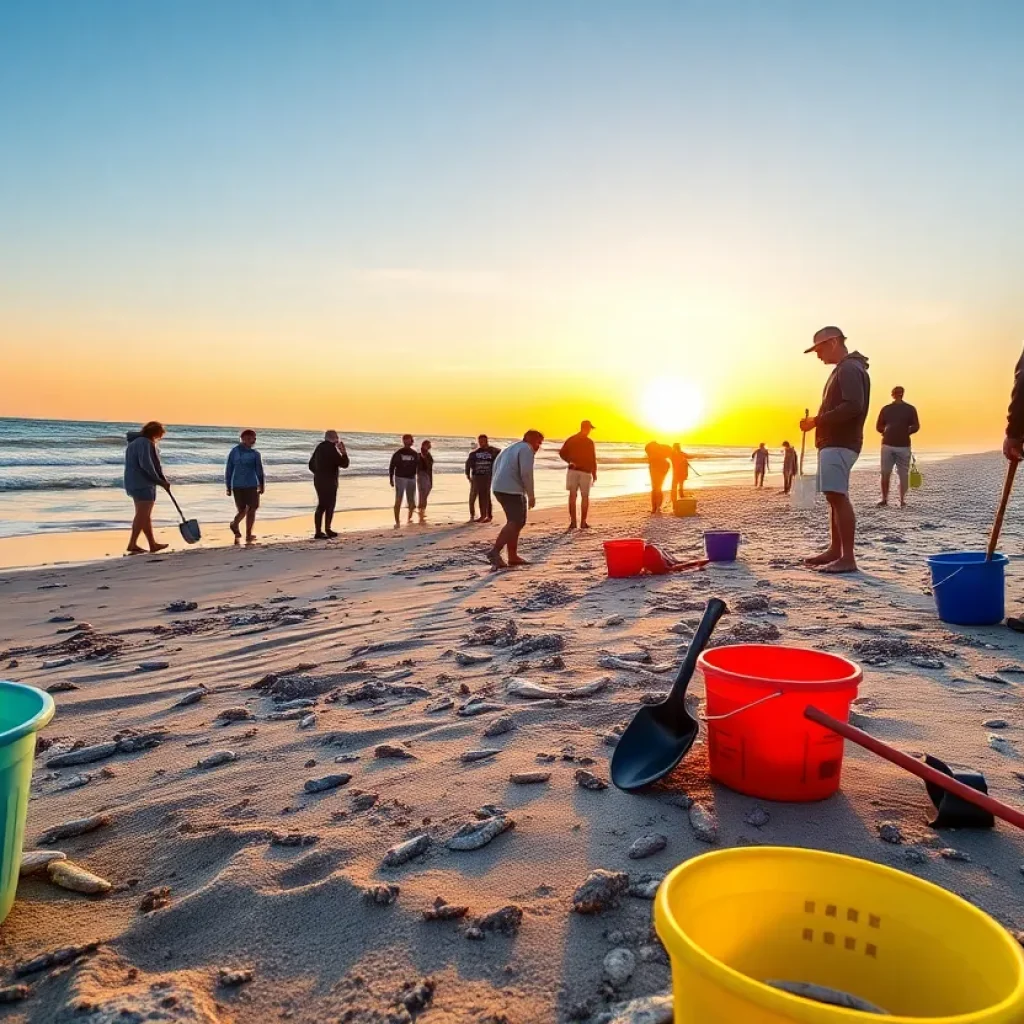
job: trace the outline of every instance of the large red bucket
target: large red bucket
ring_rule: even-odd
[[[714,779],[741,793],[768,800],[799,802],[821,800],[839,789],[843,756],[843,740],[837,734],[804,718],[804,711],[810,703],[843,722],[848,720],[851,701],[855,698],[863,673],[858,665],[841,657],[810,649],[751,644],[718,647],[703,652],[697,663],[705,678],[710,773]]]
[[[624,539],[603,542],[609,577],[618,578],[637,576],[643,571],[644,563],[645,542],[641,539]]]

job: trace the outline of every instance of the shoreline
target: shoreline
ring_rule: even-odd
[[[118,529],[101,528],[97,529],[56,530],[0,538],[0,572],[82,564],[125,557],[124,547],[128,530],[126,526]],[[257,520],[257,547],[312,540],[312,507],[304,515],[260,516]],[[374,530],[394,530],[391,506],[373,508],[339,509],[335,515],[334,527],[343,537]],[[402,509],[402,530],[470,525],[465,517],[467,505],[441,500],[428,507],[427,522],[422,525],[415,514],[411,524],[406,521],[407,511]],[[246,546],[236,544],[227,526],[228,516],[221,522],[201,522],[202,540],[193,550]],[[756,493],[752,486],[733,477],[692,479],[687,492],[697,496],[725,489]],[[156,524],[158,541],[170,543],[167,554],[188,549],[175,526],[163,522]],[[650,491],[639,489],[592,497],[592,508],[596,511],[609,502],[645,497]],[[564,508],[564,492],[553,492],[550,488],[538,496],[537,512]],[[997,453],[986,452],[951,456],[921,457],[921,466],[935,467],[950,461],[990,457]],[[781,476],[775,472],[769,474],[764,494],[781,490]],[[854,468],[854,476],[861,480],[865,474],[879,472],[871,463]],[[496,507],[495,529],[501,526],[501,512]],[[225,499],[226,513],[231,499]]]

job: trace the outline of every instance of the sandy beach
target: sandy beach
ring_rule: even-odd
[[[812,646],[850,657],[865,668],[853,722],[885,741],[983,771],[994,796],[1022,805],[1024,639],[1001,627],[959,628],[939,623],[928,591],[926,555],[984,547],[1006,464],[994,453],[933,463],[908,509],[876,508],[876,475],[854,473],[861,574],[825,579],[799,564],[824,541],[826,511],[794,512],[780,492],[729,486],[704,488],[696,520],[649,516],[644,495],[597,502],[589,533],[567,533],[560,508],[533,515],[520,546],[530,568],[490,573],[482,555],[498,525],[354,532],[327,546],[299,541],[0,573],[2,675],[53,691],[58,713],[42,735],[29,806],[26,850],[63,822],[98,814],[110,819],[92,832],[48,844],[113,885],[103,897],[64,891],[37,875],[22,879],[14,909],[0,931],[0,986],[29,984],[27,998],[0,1009],[9,1022],[250,1021],[467,1024],[670,1019],[663,1010],[641,1019],[637,1000],[669,991],[670,967],[652,929],[652,884],[674,865],[710,849],[749,843],[793,845],[848,853],[906,870],[962,895],[1014,931],[1024,927],[1024,836],[1001,824],[993,831],[938,832],[927,827],[931,809],[921,782],[848,743],[841,793],[820,804],[765,804],[708,782],[704,737],[666,784],[639,796],[580,782],[606,779],[616,731],[650,695],[666,690],[705,600],[718,595],[732,606],[715,638]],[[741,529],[741,561],[675,577],[609,580],[600,542],[641,535],[681,557],[699,554],[701,529]],[[573,893],[595,869],[628,873],[630,890],[597,915],[574,912]],[[1000,547],[1009,554],[1007,610],[1024,605],[1017,555],[1024,549],[1024,520],[1012,504]],[[585,697],[530,700],[508,692],[512,676],[561,690],[606,679]],[[97,944],[70,964],[17,976],[17,966],[62,946]],[[474,821],[496,833],[481,849],[450,849],[452,837]],[[106,758],[62,767],[61,755],[111,740],[119,744]],[[603,960],[612,949],[629,949],[631,969],[609,979]],[[629,857],[635,840],[665,836],[663,848],[640,860]],[[223,750],[234,755],[207,769],[196,765]],[[540,772],[544,781],[514,783],[509,776]]]

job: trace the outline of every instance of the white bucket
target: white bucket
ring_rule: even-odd
[[[814,508],[817,491],[816,479],[810,476],[794,477],[790,494],[792,508],[799,510],[809,510]]]

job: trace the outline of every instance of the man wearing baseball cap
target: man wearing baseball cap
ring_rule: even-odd
[[[804,354],[814,352],[823,363],[833,367],[824,389],[821,405],[817,415],[801,421],[801,429],[806,432],[814,429],[818,460],[818,490],[825,495],[830,507],[830,543],[823,552],[805,560],[805,564],[828,573],[847,573],[857,571],[854,549],[856,517],[848,495],[850,474],[863,446],[863,430],[870,402],[870,382],[867,358],[860,353],[848,351],[845,336],[839,328],[828,325],[815,333],[812,346]]]
[[[580,511],[579,528],[588,529],[589,496],[591,485],[597,478],[596,448],[589,435],[595,428],[589,419],[581,422],[580,431],[566,439],[559,452],[560,458],[568,464],[566,479],[566,488],[569,494],[568,505],[570,520],[569,530],[577,529],[576,498],[580,494]]]

